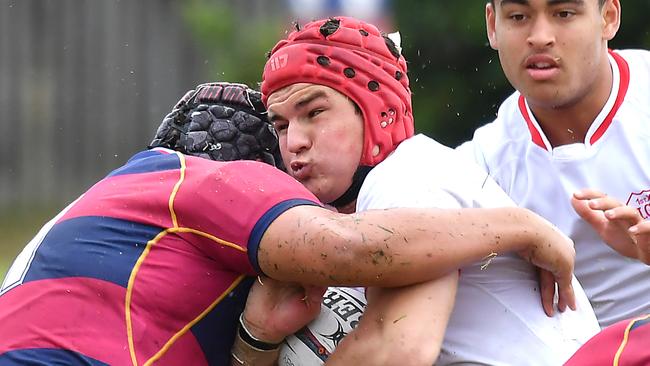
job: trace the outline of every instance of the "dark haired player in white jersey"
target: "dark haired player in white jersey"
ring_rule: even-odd
[[[529,208],[553,222],[576,242],[576,275],[586,292],[602,327],[650,312],[650,268],[645,263],[620,255],[616,246],[609,246],[594,228],[575,211],[570,201],[575,191],[592,188],[638,210],[644,221],[650,218],[650,85],[650,52],[643,50],[610,50],[607,43],[616,35],[620,25],[621,0],[552,1],[546,0],[494,0],[486,5],[487,34],[491,46],[497,50],[505,75],[517,91],[502,104],[495,121],[478,129],[472,140],[458,148],[471,154],[518,205]]]
[[[517,91],[502,104],[495,121],[477,130],[472,141],[461,146],[460,150],[467,149],[517,204],[531,209],[553,222],[575,241],[577,254],[576,273],[592,304],[601,326],[609,326],[587,343],[567,364],[572,366],[601,364],[638,365],[650,362],[647,344],[648,330],[646,313],[650,312],[650,278],[648,229],[650,225],[650,128],[650,52],[643,50],[609,50],[608,44],[620,27],[621,0],[548,1],[544,0],[492,0],[486,6],[487,33],[491,46],[498,51],[504,73]]]

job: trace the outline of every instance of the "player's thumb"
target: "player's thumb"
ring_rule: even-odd
[[[591,209],[588,204],[589,200],[578,199],[573,195],[571,198],[571,204],[576,213],[584,220],[588,223],[592,225],[599,223],[600,219],[597,212]]]

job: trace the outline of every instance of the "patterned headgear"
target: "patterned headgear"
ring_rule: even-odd
[[[185,95],[174,107],[171,113],[165,117],[149,147],[166,147],[187,154],[218,161],[247,160],[260,160],[284,170],[279,151],[276,134],[268,120],[260,92],[251,89],[243,84],[220,82],[197,85],[196,89],[188,91]]]
[[[293,32],[285,39],[276,44],[272,50],[264,69],[262,85],[262,100],[266,103],[270,94],[292,84],[303,82],[328,86],[351,98],[361,109],[364,119],[364,144],[360,165],[373,166],[384,160],[397,146],[403,140],[413,135],[414,130],[411,99],[406,62],[394,43],[388,37],[384,37],[376,27],[353,18],[345,17],[337,17],[309,23],[299,30]]]

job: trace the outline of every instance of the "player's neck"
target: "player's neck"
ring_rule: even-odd
[[[347,204],[336,208],[339,213],[349,214],[357,212],[356,211],[356,202],[357,200],[356,199],[351,202]]]
[[[601,75],[585,95],[574,102],[559,106],[545,106],[537,105],[532,101],[528,100],[530,108],[552,147],[560,146],[575,143],[584,143],[587,134],[594,121],[601,112],[611,94],[612,86],[612,74],[611,67],[608,62],[603,67]]]

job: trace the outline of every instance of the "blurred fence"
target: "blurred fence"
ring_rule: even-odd
[[[48,219],[107,173],[124,163],[133,153],[146,147],[162,118],[184,92],[201,82],[233,77],[223,73],[223,67],[232,55],[232,47],[248,47],[247,40],[237,42],[244,32],[252,32],[250,26],[261,19],[284,14],[283,0],[0,0],[0,234],[0,279],[16,254]],[[217,27],[207,26],[208,31],[197,35],[197,26],[212,20],[219,22]],[[209,45],[199,36],[206,36],[215,42]],[[213,9],[227,10],[225,17]],[[223,32],[224,25],[233,28],[231,32]],[[254,54],[263,58],[265,49]]]
[[[120,165],[134,152],[146,146],[162,117],[181,94],[206,77],[201,68],[205,62],[197,52],[183,23],[178,1],[168,0],[111,0],[93,1],[71,0],[0,0],[0,215],[9,210],[38,206],[61,206],[74,198],[110,170]]]

